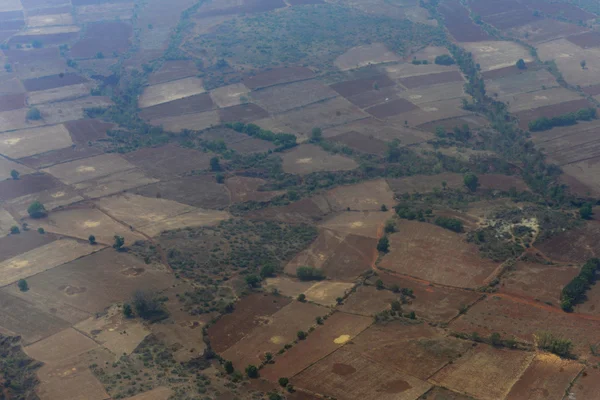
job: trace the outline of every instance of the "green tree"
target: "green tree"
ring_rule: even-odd
[[[450,55],[446,54],[442,54],[444,55],[440,55],[435,58],[434,63],[440,65],[446,65],[446,66],[455,64],[455,61]]]
[[[132,301],[133,306],[138,316],[148,321],[155,322],[167,318],[169,314],[163,307],[161,302],[155,293],[151,292],[138,290],[134,293]]]
[[[31,44],[32,47],[38,49],[43,47],[43,43],[39,40],[33,40]]]
[[[302,293],[297,296],[297,300],[301,302],[305,302],[306,300],[306,295],[303,293]]]
[[[47,211],[42,203],[38,201],[33,201],[29,206],[27,210],[31,218],[36,218],[36,219],[45,217],[47,215]]]
[[[322,140],[322,129],[317,127],[316,127],[312,129],[311,134],[311,141],[314,142],[318,142]]]
[[[254,365],[248,365],[245,371],[248,377],[254,379],[259,377],[259,372],[258,368]]]
[[[20,176],[20,173],[16,170],[12,169],[14,170],[11,170],[10,174],[13,180],[18,180]]]
[[[382,204],[380,208],[382,212],[387,212],[388,210],[387,206],[384,204]]]
[[[37,229],[38,233],[43,234],[45,234],[45,232],[44,228],[40,227]]]
[[[210,167],[213,172],[221,171],[221,167],[220,162],[218,157],[214,157],[210,159]]]
[[[297,338],[300,340],[302,340],[306,339],[307,335],[306,332],[302,331],[298,331],[297,334]]]
[[[299,279],[303,281],[323,280],[325,277],[321,270],[313,267],[306,266],[302,266],[297,268],[296,274]]]
[[[391,302],[391,307],[392,311],[399,312],[401,311],[401,305],[400,301],[396,300],[395,300]]]
[[[500,334],[496,332],[494,332],[490,334],[489,341],[491,345],[496,346],[496,347],[501,345],[502,343]]]
[[[378,279],[375,283],[376,288],[379,290],[381,290],[385,288],[384,283],[381,279]]]
[[[220,184],[223,184],[225,179],[224,175],[220,173],[217,173],[215,176],[216,182]]]
[[[279,378],[278,382],[280,386],[285,388],[288,384],[289,383],[289,379],[284,377],[280,377],[282,378]]]
[[[387,253],[389,250],[389,239],[386,237],[388,236],[384,236],[380,239],[379,240],[377,246],[377,250],[380,252]]]
[[[396,231],[396,229],[395,224],[393,220],[388,220],[385,225],[384,229],[385,233],[392,233]]]
[[[98,59],[102,59],[104,58],[104,54],[101,52],[97,52],[96,57]]]
[[[27,112],[26,117],[27,120],[40,120],[42,119],[42,115],[39,109],[35,107],[31,107]]]
[[[93,235],[89,235],[88,240],[91,245],[95,245],[97,243],[96,240],[95,236]]]
[[[248,286],[252,288],[255,288],[260,286],[261,278],[258,276],[254,274],[251,274],[245,277],[245,281]]]
[[[124,237],[117,235],[114,236],[114,241],[113,248],[117,250],[118,251],[122,250],[125,243]]]
[[[477,187],[479,186],[479,182],[478,178],[475,174],[471,173],[466,173],[468,174],[465,174],[463,179],[464,181],[464,185],[472,192],[476,191]]]
[[[519,59],[516,63],[516,67],[521,70],[523,70],[527,68],[525,61],[523,59]]]
[[[272,264],[266,264],[261,268],[260,275],[263,279],[266,278],[275,276],[276,269],[274,265]]]
[[[586,203],[579,209],[579,213],[581,218],[586,220],[590,220],[592,218],[593,212],[592,205],[588,203]]]
[[[123,315],[127,318],[131,318],[135,315],[133,315],[133,310],[132,306],[128,303],[125,303],[123,306]]]
[[[10,232],[12,234],[19,234],[20,232],[20,230],[18,226],[14,225],[12,227],[11,225]]]
[[[225,361],[224,366],[225,370],[227,374],[232,374],[234,371],[234,367],[232,362],[230,361]]]
[[[582,69],[585,69],[587,64],[588,63],[584,60],[583,59],[580,63]]]
[[[29,290],[29,287],[27,281],[24,279],[20,279],[17,284],[18,287],[21,292],[25,292]]]

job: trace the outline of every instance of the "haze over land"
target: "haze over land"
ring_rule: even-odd
[[[600,119],[600,4],[593,0],[4,0],[0,2],[0,261],[0,399],[47,400],[232,400],[236,399],[303,400],[435,400],[600,399],[600,286],[595,285],[600,264]]]

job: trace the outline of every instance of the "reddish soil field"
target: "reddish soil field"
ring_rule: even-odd
[[[360,152],[371,154],[381,155],[385,154],[388,148],[388,144],[381,140],[375,138],[371,138],[355,131],[351,131],[334,137],[330,138],[331,141],[336,142],[349,147]]]
[[[142,187],[133,191],[134,193],[148,197],[158,197],[201,208],[216,209],[221,209],[227,207],[230,203],[230,197],[225,185],[216,183],[215,177],[210,175],[205,175],[201,176],[188,176],[181,178],[170,178],[164,181]]]
[[[391,307],[390,305],[392,301],[399,300],[400,295],[388,290],[379,290],[372,286],[361,285],[345,299],[343,305],[338,307],[339,310],[352,314],[356,314],[371,317],[376,314]]]
[[[306,340],[300,342],[283,354],[276,357],[276,363],[267,365],[261,372],[261,376],[275,382],[281,377],[286,377],[291,378],[312,364],[336,350],[359,334],[372,324],[372,318],[352,315],[341,312],[336,312],[325,320],[323,325],[316,328],[315,331],[311,332]]]
[[[204,93],[195,95],[145,108],[139,113],[140,117],[147,120],[169,117],[179,116],[187,114],[207,111],[214,108],[214,104],[209,94],[207,93]]]
[[[198,71],[195,64],[192,60],[177,60],[175,61],[166,61],[161,68],[150,75],[148,82],[151,85],[185,78],[196,75]]]
[[[26,45],[31,43],[36,40],[41,41],[45,46],[65,44],[65,43],[69,43],[78,38],[80,32],[68,32],[64,33],[47,34],[39,35],[16,35],[11,37],[9,41],[9,45],[13,46],[17,44],[21,44]]]
[[[600,84],[596,84],[598,85],[594,85],[586,87],[582,89],[586,94],[593,96],[600,95]]]
[[[544,0],[522,0],[520,1],[532,10],[538,10],[545,14],[555,17],[561,16],[568,19],[576,22],[581,20],[584,21],[595,18],[595,15],[587,12],[573,5],[564,3],[551,3]]]
[[[24,50],[13,49],[9,50],[3,50],[3,52],[7,57],[9,63],[18,63],[27,65],[33,63],[37,61],[44,61],[61,57],[58,48],[46,47],[47,48]]]
[[[571,112],[575,112],[580,109],[590,107],[591,105],[585,98],[580,100],[575,100],[548,106],[540,107],[535,109],[518,112],[514,114],[519,120],[519,125],[522,129],[527,130],[529,122],[542,117],[551,117]]]
[[[225,123],[230,122],[251,122],[260,119],[268,117],[269,115],[267,111],[257,105],[249,103],[250,104],[245,104],[233,106],[221,109],[219,109],[219,114],[221,121]]]
[[[583,263],[590,258],[596,257],[600,257],[600,222],[596,221],[589,221],[582,227],[569,230],[556,235],[539,243],[536,242],[536,247],[548,257],[559,262],[574,263]]]
[[[0,201],[8,200],[49,189],[56,188],[62,186],[60,182],[48,174],[37,173],[23,176],[18,180],[8,180],[0,181]]]
[[[38,91],[52,89],[65,86],[83,83],[88,81],[83,77],[73,73],[65,73],[67,74],[54,75],[37,78],[23,80],[23,84],[27,91]]]
[[[115,21],[109,22],[101,22],[88,25],[85,36],[71,47],[71,56],[78,58],[91,58],[96,57],[97,53],[101,52],[106,57],[112,57],[114,52],[119,53],[125,52],[130,46],[130,40],[132,33],[132,28],[130,23]]]
[[[492,39],[487,33],[470,19],[468,11],[464,7],[458,0],[446,0],[440,4],[439,10],[443,16],[447,28],[455,39],[460,42],[470,42],[483,41]]]
[[[315,73],[310,69],[303,67],[290,67],[286,68],[277,68],[257,73],[256,75],[245,77],[243,82],[248,88],[253,89],[270,86],[278,84],[290,82],[307,79],[315,77]]]
[[[236,203],[251,201],[264,202],[268,201],[280,193],[279,192],[271,191],[260,191],[259,188],[267,182],[263,179],[257,178],[237,176],[226,179],[225,185],[231,194],[231,202]]]
[[[273,207],[253,212],[247,214],[247,218],[254,219],[260,219],[277,220],[282,222],[295,223],[314,223],[323,219],[331,210],[324,196],[316,196],[312,198],[306,198],[285,206]]]
[[[357,106],[361,108],[367,108],[384,102],[396,100],[400,97],[396,94],[404,90],[401,86],[396,86],[394,87],[388,87],[377,90],[373,90],[364,92],[347,98],[350,102]]]
[[[499,14],[488,16],[482,19],[487,23],[492,25],[498,29],[503,30],[522,26],[540,19],[539,17],[534,17],[532,11],[521,7],[518,9],[509,9],[510,11]]]
[[[567,37],[566,39],[580,47],[585,49],[586,48],[600,47],[600,32],[587,32],[581,34]]]
[[[0,112],[13,110],[25,107],[25,93],[17,93],[15,94],[9,94],[0,96]]]
[[[479,176],[479,181],[480,185],[479,189],[488,190],[493,190],[508,191],[512,188],[514,188],[518,191],[525,191],[529,190],[527,185],[520,177],[498,174],[486,174]]]
[[[349,97],[369,91],[373,91],[376,85],[380,88],[394,86],[395,82],[386,75],[381,74],[373,77],[341,82],[329,86],[341,95],[345,97]]]
[[[422,86],[426,86],[445,83],[454,82],[459,82],[464,80],[460,72],[456,71],[449,71],[447,72],[437,73],[435,74],[421,75],[405,78],[400,79],[400,81],[403,85],[409,89],[417,88]]]
[[[418,400],[475,400],[471,396],[460,394],[444,388],[436,386],[425,394],[421,396]]]
[[[584,400],[585,399],[593,399],[600,391],[600,373],[597,369],[588,367],[582,374],[580,374],[566,394],[565,398],[570,399]]]
[[[269,317],[290,303],[292,300],[279,296],[277,297],[269,295],[259,294],[254,294],[245,297],[235,304],[235,309],[233,313],[224,315],[213,325],[208,328],[208,334],[213,350],[219,353],[225,351],[257,327],[269,322]]]
[[[85,147],[72,147],[56,150],[19,159],[20,162],[32,168],[38,169],[39,168],[48,167],[56,164],[99,155],[103,153],[100,149],[91,147],[83,146]]]
[[[418,107],[409,101],[405,99],[396,99],[383,104],[371,107],[365,110],[370,114],[377,118],[385,118],[389,117],[410,111],[418,109]]]
[[[496,79],[527,72],[533,63],[529,62],[525,65],[529,68],[525,70],[520,70],[516,65],[483,72],[481,74],[484,79]]]
[[[11,258],[34,249],[35,248],[45,245],[55,240],[55,235],[47,233],[45,234],[40,234],[36,231],[28,230],[30,231],[23,231],[17,235],[11,235],[0,238],[0,262],[4,261]]]
[[[122,155],[127,160],[136,165],[149,174],[158,177],[170,177],[194,170],[203,170],[208,168],[211,155],[194,150],[181,147],[174,144],[169,144],[164,146],[155,148],[146,148]]]
[[[436,175],[419,175],[402,178],[386,179],[389,185],[396,195],[400,195],[404,193],[411,193],[415,191],[423,193],[432,192],[436,188],[441,189],[444,181],[447,183],[447,187],[456,189],[464,187],[464,183],[462,175],[455,173],[444,173]]]
[[[353,280],[364,272],[369,270],[377,257],[376,246],[377,239],[354,235],[348,235],[333,252],[322,268],[326,276],[335,280]]]
[[[486,17],[494,14],[498,14],[506,12],[508,10],[516,10],[527,11],[527,8],[520,4],[518,0],[504,0],[500,2],[490,2],[486,0],[469,0],[468,5],[471,10],[478,15],[482,17]]]
[[[466,116],[468,117],[451,118],[443,120],[435,121],[430,122],[425,124],[419,125],[418,128],[434,133],[438,126],[442,126],[448,131],[452,131],[456,127],[461,127],[466,124],[472,129],[480,128],[488,125],[489,121],[483,117],[477,116]]]
[[[107,130],[111,129],[115,126],[114,124],[92,119],[82,119],[84,120],[69,121],[64,124],[68,130],[74,143],[80,145],[85,145],[91,141],[95,141],[107,138]]]
[[[273,143],[263,140],[254,138],[227,128],[214,128],[206,131],[202,134],[202,138],[206,140],[218,141],[223,140],[228,148],[243,154],[248,154],[258,152],[266,152],[275,149],[275,145]]]
[[[249,13],[266,12],[285,7],[287,5],[281,0],[244,0],[242,5],[234,7],[215,9],[204,11],[200,11],[197,15],[202,18],[238,14]]]

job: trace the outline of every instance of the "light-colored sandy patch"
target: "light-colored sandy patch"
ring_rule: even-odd
[[[464,91],[464,82],[451,82],[416,88],[417,89],[410,89],[400,93],[399,97],[404,98],[417,105],[418,106],[424,105],[427,103],[435,102],[445,100],[461,98],[466,98],[467,96]]]
[[[15,159],[21,158],[49,151],[68,147],[73,144],[69,133],[65,126],[61,125],[48,126],[39,128],[27,129],[6,133],[0,136],[0,153],[8,157]]]
[[[119,2],[117,3],[107,2],[102,4],[93,4],[75,7],[75,13],[77,17],[77,21],[80,23],[100,21],[105,20],[130,20],[133,16],[134,2]]]
[[[46,26],[63,25],[69,25],[73,24],[73,18],[71,14],[65,13],[63,14],[43,15],[29,16],[27,19],[27,23],[28,27],[33,28]]]
[[[310,144],[304,144],[294,148],[290,151],[283,154],[283,168],[285,172],[303,175],[320,171],[335,171],[350,170],[356,168],[358,165],[354,160],[340,155],[333,155],[324,151],[320,147]]]
[[[19,223],[14,219],[10,213],[3,208],[0,208],[0,237],[2,237],[8,235],[12,226],[19,226]]]
[[[58,178],[66,184],[74,184],[124,171],[130,170],[137,167],[130,163],[120,156],[115,154],[104,154],[97,156],[73,161],[52,166],[42,170]]]
[[[210,95],[212,99],[218,106],[222,108],[241,104],[247,101],[247,96],[249,89],[242,83],[236,83],[231,85],[226,86],[215,89],[210,92]],[[244,101],[243,97],[246,97],[246,100]]]
[[[455,99],[444,100],[421,104],[419,105],[420,109],[400,114],[397,115],[388,119],[388,123],[398,126],[402,126],[415,127],[430,122],[469,115],[474,115],[474,114],[462,108],[462,98],[453,98]]]
[[[350,49],[340,56],[334,61],[334,65],[341,70],[346,70],[363,67],[369,65],[390,62],[400,61],[400,57],[396,54],[388,49],[383,43],[374,43],[369,45],[358,46]]]
[[[71,25],[67,26],[52,26],[34,27],[26,30],[17,34],[16,36],[48,35],[66,33],[73,33],[80,32],[81,28],[75,25]],[[39,39],[43,42],[43,38]]]
[[[566,81],[570,84],[575,85],[579,85],[583,87],[600,83],[600,48],[590,48],[584,49],[565,39],[560,39],[540,44],[537,48],[539,57],[543,61],[555,61],[561,73]],[[583,69],[579,63],[585,59],[587,68]]]
[[[144,108],[156,105],[187,97],[205,92],[201,78],[190,77],[182,79],[158,84],[147,87],[144,90],[138,101],[140,108]]]
[[[393,212],[369,211],[364,212],[344,212],[333,216],[322,222],[319,226],[325,228],[330,229],[339,233],[352,234],[375,238],[379,238],[382,234],[384,225],[387,220],[393,216]]]
[[[41,104],[51,102],[77,99],[89,95],[92,85],[88,83],[83,83],[46,90],[33,92],[29,92],[27,99],[28,104],[33,105]]]
[[[480,64],[482,72],[489,71],[507,67],[514,66],[518,59],[522,59],[526,62],[530,62],[534,61],[529,52],[526,48],[512,41],[482,41],[478,42],[473,42],[463,43],[462,45],[467,51],[472,52],[476,63]]]
[[[354,285],[353,283],[326,281],[321,281],[310,287],[304,294],[306,295],[306,299],[315,303],[327,306],[333,306],[337,303],[336,299],[339,297],[343,297]]]
[[[99,347],[93,340],[72,328],[67,329],[24,348],[27,355],[39,361],[46,363],[57,363],[69,358],[77,356]]]
[[[334,339],[334,343],[337,344],[343,344],[347,342],[351,339],[351,336],[346,334],[344,334]]]
[[[179,132],[184,129],[201,130],[220,124],[220,118],[217,110],[216,110],[199,113],[188,114],[181,116],[160,118],[151,120],[150,123],[157,126],[162,126],[165,130],[173,132]]]
[[[146,392],[130,397],[129,397],[124,400],[168,400],[173,395],[173,391],[167,387],[161,386]]]
[[[104,246],[99,245],[93,246],[75,241],[70,239],[61,239],[53,242],[4,261],[0,265],[0,286],[4,286],[26,278],[76,259],[102,249]]]
[[[11,173],[12,170],[16,170],[20,175],[24,175],[29,174],[34,172],[34,170],[28,167],[5,158],[0,156],[0,180],[12,178]]]
[[[221,221],[231,218],[230,214],[226,211],[210,210],[197,210],[166,219],[145,226],[139,229],[140,231],[149,236],[157,236],[164,231],[178,229],[186,227],[213,226],[217,224]]]

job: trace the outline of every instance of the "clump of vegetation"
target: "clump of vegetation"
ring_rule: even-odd
[[[585,220],[589,220],[592,218],[593,212],[592,205],[589,203],[585,203],[579,210],[579,214],[581,218]]]
[[[579,121],[589,121],[597,118],[597,113],[595,108],[584,108],[574,112],[568,113],[549,118],[543,117],[537,119],[529,122],[528,129],[532,132],[549,130],[555,127],[574,125]]]
[[[121,251],[124,250],[125,241],[124,237],[117,235],[115,235],[114,238],[113,248],[117,250],[117,251]],[[95,236],[94,238],[94,243],[95,241]]]
[[[389,246],[390,246],[388,237],[387,236],[383,236],[383,237],[379,239],[377,246],[377,250],[380,252],[385,253],[389,252]]]
[[[301,266],[297,268],[296,274],[299,279],[303,281],[310,281],[321,280],[325,279],[325,275],[324,275],[323,271],[317,268],[308,266]]]
[[[463,223],[459,219],[446,217],[437,217],[434,221],[435,224],[446,229],[459,233],[463,232]]]
[[[12,234],[20,234],[20,228],[18,226],[14,225],[12,227],[11,225],[10,232]]]
[[[33,107],[29,109],[26,114],[26,119],[35,121],[40,120],[42,119],[42,115],[40,110],[36,107]]]
[[[561,357],[568,358],[572,358],[572,341],[570,340],[555,336],[555,335],[549,332],[544,331],[536,334],[535,336],[538,348],[542,350],[548,351],[557,355]]]
[[[275,133],[271,131],[260,128],[257,124],[246,124],[239,122],[226,124],[226,126],[238,132],[247,134],[247,135],[271,142],[277,146],[276,152],[296,146],[296,136],[292,134],[282,133]],[[318,135],[318,131],[315,131],[316,127],[313,131],[313,137]]]
[[[24,279],[20,279],[17,284],[18,287],[21,292],[25,292],[29,290],[29,286],[26,280]]]
[[[96,237],[93,235],[89,235],[88,240],[88,242],[92,245],[93,245],[97,244]],[[115,243],[116,245],[116,242]]]
[[[258,378],[259,376],[259,372],[258,368],[254,365],[248,365],[245,370],[248,377],[252,379]]]
[[[527,67],[525,61],[523,59],[519,59],[516,63],[516,67],[521,70],[523,70],[527,69]]]
[[[20,342],[20,337],[5,336],[0,333],[0,381],[2,384],[2,389],[0,389],[0,398],[18,400],[37,399],[36,388],[39,382],[37,378],[37,370],[42,366],[42,362],[37,362],[26,355],[23,351]]]
[[[573,306],[582,302],[586,299],[585,294],[591,285],[595,283],[597,279],[597,272],[600,268],[600,259],[594,258],[587,261],[582,267],[578,275],[569,282],[563,289],[561,293],[561,308],[565,311],[572,311]]]
[[[163,303],[164,299],[160,299],[155,293],[139,290],[134,293],[131,303],[135,311],[136,315],[145,320],[152,322],[156,322],[167,318],[169,315],[168,311],[164,308]]]
[[[42,203],[38,201],[34,201],[34,202],[30,204],[27,210],[27,211],[31,218],[33,218],[37,219],[45,217],[47,215],[47,211]]]
[[[11,170],[10,174],[12,179],[14,180],[18,180],[20,176],[20,173],[16,170],[12,169],[14,170]]]
[[[434,63],[440,65],[445,65],[447,66],[452,65],[456,63],[454,59],[450,55],[446,54],[442,54],[444,55],[440,55],[435,58]]]
[[[475,192],[479,186],[479,182],[478,178],[475,174],[471,173],[466,173],[468,174],[465,174],[463,179],[465,187],[467,187],[471,192]]]

